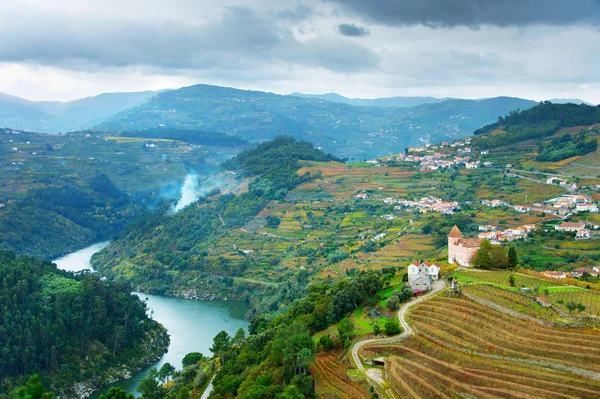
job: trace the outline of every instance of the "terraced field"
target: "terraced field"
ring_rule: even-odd
[[[385,375],[399,398],[598,398],[600,390],[600,331],[592,329],[547,327],[527,320],[521,320],[466,299],[438,296],[415,306],[408,315],[409,321],[415,329],[416,334],[400,344],[371,346],[364,350],[363,354],[370,357],[386,356]]]
[[[357,382],[350,379],[347,374],[347,367],[339,362],[337,356],[327,353],[322,353],[317,355],[312,367],[311,372],[315,380],[315,391],[318,398],[339,398],[366,399],[372,396]]]

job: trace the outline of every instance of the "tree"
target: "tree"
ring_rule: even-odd
[[[380,325],[377,323],[373,325],[373,332],[375,335],[379,335],[381,331]]]
[[[387,319],[385,326],[386,334],[389,335],[393,335],[398,334],[402,332],[402,329],[399,324],[395,319],[389,319],[388,321]]]
[[[55,395],[51,392],[44,392],[43,385],[40,376],[37,374],[33,374],[30,378],[27,384],[16,389],[16,398],[21,399],[55,399]]]
[[[297,365],[301,370],[302,374],[303,372],[304,374],[310,365],[315,359],[315,357],[312,349],[308,348],[305,347],[298,352],[297,357]]]
[[[213,354],[213,355],[221,357],[222,365],[225,361],[224,356],[226,351],[228,351],[231,347],[231,339],[229,335],[225,331],[221,331],[215,336],[213,340],[213,344],[210,350]]]
[[[513,287],[515,286],[515,279],[514,275],[511,274],[508,279],[509,281],[510,286]]]
[[[516,268],[516,267],[518,263],[518,259],[515,247],[513,246],[512,245],[509,249],[508,254],[508,262],[509,268],[513,269]]]
[[[386,303],[387,308],[392,311],[396,311],[399,307],[399,304],[400,302],[397,296],[395,295],[391,295],[393,296],[390,296]]]
[[[158,383],[159,377],[159,373],[154,367],[150,372],[148,376],[141,381],[137,389],[138,392],[141,393],[144,399],[163,399],[166,395],[166,390]]]
[[[491,263],[491,255],[492,245],[489,241],[484,239],[481,243],[480,248],[476,251],[471,260],[473,264],[479,267],[485,268],[489,268]]]
[[[169,379],[173,374],[176,370],[174,366],[173,366],[168,362],[167,362],[160,368],[159,373],[159,378],[164,381],[166,378],[167,384],[169,381]]]
[[[238,346],[242,344],[245,338],[245,332],[243,328],[239,328],[234,336],[231,343]]]
[[[124,390],[119,387],[111,387],[107,393],[105,394],[100,395],[99,399],[134,399],[134,396],[131,394],[129,394]]]
[[[192,352],[185,355],[182,361],[182,366],[184,367],[196,364],[201,360],[204,358],[203,354],[198,352]]]
[[[337,328],[339,337],[341,343],[345,344],[347,340],[351,339],[354,333],[354,329],[355,327],[353,323],[350,319],[346,318],[343,318],[338,324]]]
[[[574,302],[567,302],[565,306],[566,306],[570,313],[571,313],[577,308],[577,304]]]
[[[327,336],[322,336],[319,341],[320,344],[323,349],[329,351],[333,350],[335,347],[335,345],[333,341],[330,336],[331,335],[325,335]]]
[[[577,310],[580,312],[582,312],[586,310],[586,306],[582,303],[578,303],[577,306]]]

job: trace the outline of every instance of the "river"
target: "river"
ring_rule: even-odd
[[[246,329],[248,322],[243,318],[248,309],[248,305],[242,302],[226,301],[197,301],[139,293],[134,293],[147,302],[153,318],[167,328],[171,341],[168,352],[157,362],[127,379],[114,384],[137,396],[136,389],[142,379],[147,376],[151,368],[155,367],[159,368],[167,361],[180,370],[183,357],[190,352],[200,352],[206,355],[210,355],[209,349],[212,345],[213,337],[224,329],[232,336],[240,328]],[[93,270],[90,264],[92,255],[108,245],[108,242],[101,242],[65,256],[54,261],[60,269],[71,271]],[[108,386],[92,395],[90,399],[95,399],[111,387]]]

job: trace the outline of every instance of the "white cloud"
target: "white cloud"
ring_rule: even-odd
[[[482,25],[478,30],[452,22],[453,28],[434,29],[413,23],[393,23],[379,20],[370,7],[362,18],[355,6],[339,9],[341,1],[177,0],[116,0],[92,1],[70,0],[5,0],[0,8],[0,91],[33,99],[72,99],[107,91],[127,91],[178,87],[196,83],[214,84],[277,92],[335,92],[354,97],[373,97],[403,95],[425,95],[463,97],[520,96],[538,100],[556,97],[579,97],[590,102],[600,102],[600,72],[598,68],[600,41],[597,28],[590,26],[589,18],[570,12],[570,22],[561,24],[520,22],[518,27]],[[361,27],[370,35],[349,37],[339,33],[340,25]],[[581,0],[580,5],[592,6]]]

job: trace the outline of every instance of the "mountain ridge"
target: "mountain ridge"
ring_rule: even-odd
[[[213,131],[237,135],[249,141],[259,142],[271,139],[282,134],[309,141],[329,152],[341,157],[362,159],[390,154],[421,142],[465,137],[478,127],[495,121],[498,115],[517,109],[526,109],[538,103],[533,101],[508,97],[478,100],[451,100],[405,108],[359,106],[257,91],[249,91],[232,88],[206,85],[194,85],[158,94],[142,104],[130,108],[99,124],[95,128],[105,130],[140,130],[164,126],[174,128]]]
[[[132,106],[142,103],[158,93],[160,91],[142,91],[136,92],[102,93],[97,95],[69,101],[34,101],[4,93],[0,93],[0,125],[9,128],[27,130],[48,133],[56,133],[88,128]]]

